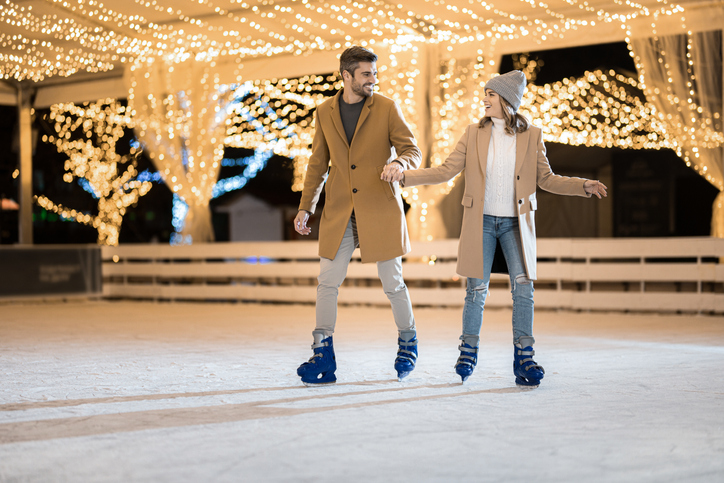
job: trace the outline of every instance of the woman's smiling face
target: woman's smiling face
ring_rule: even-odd
[[[485,96],[483,101],[485,108],[485,116],[493,118],[503,118],[503,112],[500,97],[496,92],[490,89],[485,89]]]

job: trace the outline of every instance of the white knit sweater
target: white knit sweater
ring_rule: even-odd
[[[487,160],[484,210],[484,214],[503,217],[512,217],[517,216],[515,202],[515,180],[516,136],[507,134],[504,132],[505,123],[504,119],[492,118],[493,126]]]

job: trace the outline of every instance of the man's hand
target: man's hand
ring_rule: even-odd
[[[296,232],[302,235],[309,235],[312,229],[307,226],[307,222],[309,218],[310,213],[304,210],[300,210],[294,220],[294,228]]]
[[[388,182],[395,182],[400,181],[404,179],[404,168],[399,162],[393,162],[387,165],[386,165],[381,175],[381,179]]]
[[[591,194],[596,196],[600,199],[607,196],[607,188],[604,184],[597,180],[586,180],[584,183],[584,189],[586,193]]]

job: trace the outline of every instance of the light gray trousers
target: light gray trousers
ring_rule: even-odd
[[[355,229],[351,218],[338,251],[333,260],[325,258],[320,258],[320,274],[318,278],[316,309],[316,326],[315,333],[323,333],[325,337],[332,335],[336,324],[338,291],[346,276],[350,260],[356,246]],[[378,274],[383,286],[384,291],[390,301],[395,322],[399,331],[415,331],[415,325],[409,293],[403,279],[401,257],[384,261],[377,262]]]

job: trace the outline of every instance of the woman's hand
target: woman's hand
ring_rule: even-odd
[[[607,188],[604,184],[597,180],[586,180],[584,183],[584,189],[587,194],[591,194],[596,196],[600,199],[603,197],[607,197]]]
[[[400,181],[404,179],[404,168],[400,163],[396,162],[392,162],[386,166],[381,174],[381,179],[388,182],[393,182]]]
[[[294,228],[296,232],[302,235],[309,235],[312,229],[307,226],[307,222],[309,218],[309,212],[303,210],[299,210],[297,215],[294,221]]]

